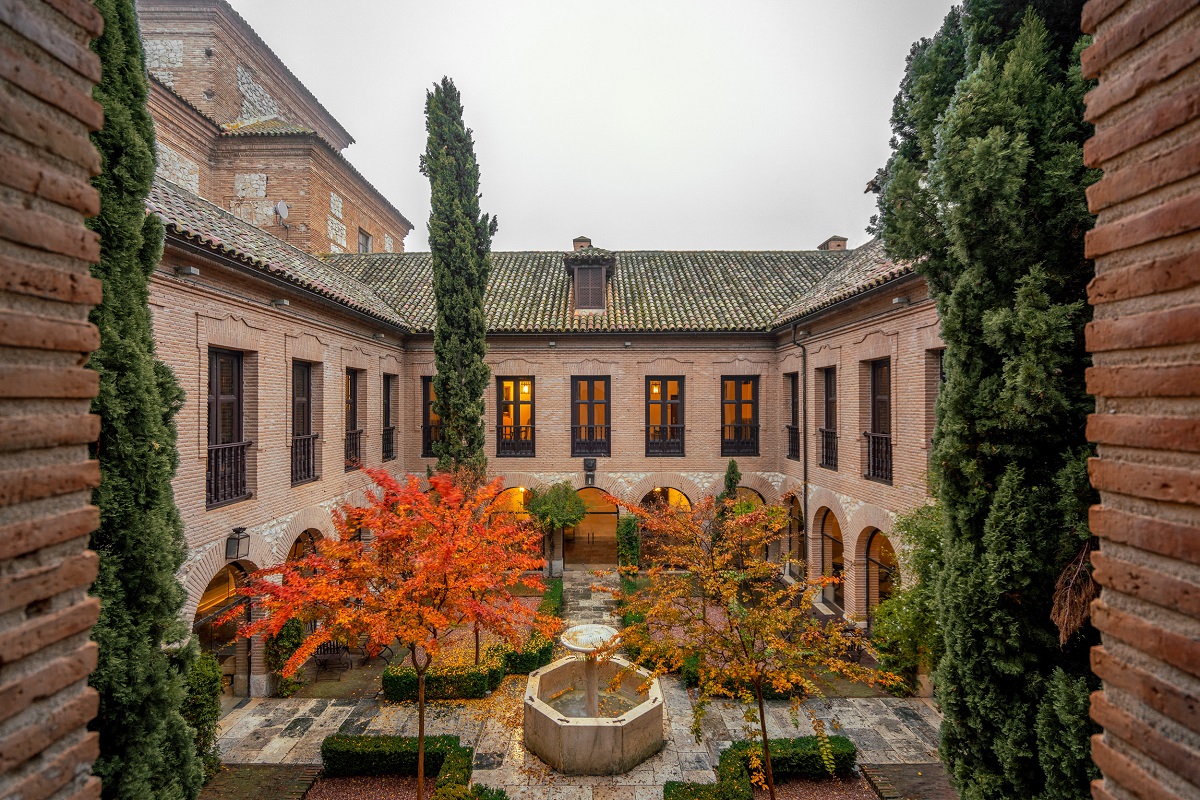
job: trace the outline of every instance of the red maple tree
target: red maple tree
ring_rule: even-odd
[[[317,625],[281,671],[291,677],[325,642],[360,643],[373,655],[397,642],[406,649],[418,680],[418,800],[424,796],[425,680],[428,670],[452,641],[480,628],[518,648],[530,628],[550,636],[558,621],[537,613],[512,592],[517,585],[542,589],[541,533],[529,523],[490,506],[503,487],[499,479],[482,486],[450,474],[432,475],[427,492],[413,475],[401,481],[382,469],[367,469],[376,488],[368,492],[366,506],[343,505],[333,517],[339,540],[321,539],[309,556],[256,572],[242,591],[265,616],[242,627],[239,636],[276,635],[290,618]],[[359,534],[368,530],[374,535],[366,542]]]

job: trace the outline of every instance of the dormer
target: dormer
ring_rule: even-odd
[[[589,238],[579,237],[573,241],[573,251],[564,255],[564,265],[571,279],[575,311],[583,312],[602,312],[606,310],[607,283],[615,266],[615,255],[610,251],[593,247]]]

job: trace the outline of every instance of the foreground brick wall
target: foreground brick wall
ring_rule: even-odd
[[[89,264],[99,260],[99,238],[84,227],[83,218],[97,213],[100,199],[87,181],[100,170],[100,160],[87,135],[103,124],[101,107],[91,99],[91,86],[100,79],[101,65],[87,44],[103,30],[100,14],[84,0],[0,2],[0,669],[0,796],[24,799],[99,797],[99,780],[88,773],[98,750],[97,736],[85,729],[97,708],[97,695],[85,683],[96,662],[96,646],[87,635],[98,615],[99,601],[86,595],[97,569],[97,557],[87,549],[89,533],[98,525],[98,511],[88,502],[100,476],[97,462],[88,460],[87,445],[98,437],[99,419],[89,414],[89,402],[97,390],[97,375],[84,367],[88,354],[100,344],[97,330],[86,321],[89,308],[101,300],[100,283],[89,275]]]
[[[1093,755],[1105,776],[1091,787],[1096,799],[1200,796],[1200,443],[1200,55],[1200,6],[1196,2],[1093,0],[1084,9],[1083,29],[1096,37],[1082,57],[1085,74],[1099,79],[1099,87],[1088,95],[1086,116],[1097,128],[1084,150],[1087,164],[1104,169],[1104,177],[1087,192],[1097,223],[1087,240],[1087,255],[1095,260],[1097,274],[1088,291],[1096,313],[1086,338],[1095,363],[1088,373],[1088,388],[1098,401],[1087,432],[1100,451],[1091,464],[1092,483],[1101,493],[1101,504],[1092,508],[1092,528],[1102,542],[1093,560],[1103,593],[1093,606],[1093,620],[1104,642],[1093,650],[1092,665],[1105,687],[1092,698],[1091,715],[1105,730],[1093,739]]]

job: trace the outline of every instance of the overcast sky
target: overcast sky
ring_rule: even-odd
[[[428,182],[417,170],[425,142],[424,92],[445,74],[453,78],[463,97],[466,124],[474,130],[484,210],[500,216],[493,250],[565,250],[579,234],[608,249],[810,249],[834,233],[861,245],[875,200],[862,189],[888,155],[889,115],[911,42],[935,32],[952,3],[948,0],[679,0],[501,2],[477,0],[230,0],[256,31],[356,139],[345,155],[415,224],[404,249],[427,250]]]

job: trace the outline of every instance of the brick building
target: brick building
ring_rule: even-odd
[[[189,393],[178,420],[181,465],[174,483],[191,553],[181,573],[190,598],[186,611],[203,646],[220,653],[235,694],[269,691],[260,646],[213,627],[243,575],[300,553],[317,537],[333,535],[331,511],[337,503],[358,500],[367,483],[359,464],[424,475],[439,425],[431,410],[433,299],[430,254],[401,252],[410,223],[339,156],[349,137],[224,0],[143,0],[139,5],[153,84],[151,103],[160,149],[160,175],[147,205],[168,227],[166,252],[150,286],[158,351]],[[827,591],[827,606],[862,620],[899,579],[891,527],[894,515],[927,501],[925,474],[940,364],[936,313],[919,276],[887,259],[879,241],[848,251],[844,237],[832,237],[814,250],[789,252],[607,251],[580,237],[563,251],[496,253],[486,303],[492,388],[485,394],[488,468],[511,488],[504,501],[519,507],[527,489],[567,480],[582,493],[591,513],[579,528],[546,543],[552,569],[615,561],[616,510],[602,495],[688,503],[720,490],[726,463],[738,459],[745,498],[791,505],[794,524],[780,547],[803,555],[812,574],[844,574],[844,586]],[[290,207],[286,220],[274,210],[281,199]]]
[[[100,254],[99,237],[85,227],[83,219],[99,211],[99,196],[88,180],[100,171],[101,161],[88,136],[103,125],[103,111],[90,92],[101,76],[101,63],[88,45],[104,28],[100,13],[86,0],[0,4],[0,264],[0,796],[32,799],[99,798],[100,782],[89,771],[99,752],[98,735],[86,729],[98,709],[98,696],[86,681],[97,662],[97,645],[88,638],[101,604],[86,593],[97,573],[98,557],[88,549],[88,536],[99,524],[99,510],[90,504],[91,491],[100,481],[99,463],[88,459],[87,445],[99,436],[99,419],[88,412],[98,388],[98,374],[85,368],[88,356],[99,344],[99,331],[87,321],[88,310],[101,301],[101,284],[88,273]]]
[[[1200,396],[1200,7],[1194,2],[1092,0],[1084,8],[1083,27],[1095,40],[1082,55],[1083,72],[1100,83],[1087,97],[1086,117],[1096,128],[1084,151],[1085,161],[1105,174],[1087,193],[1098,222],[1087,238],[1087,255],[1095,260],[1096,276],[1088,289],[1095,316],[1086,333],[1095,364],[1088,372],[1088,389],[1098,401],[1087,432],[1099,449],[1089,471],[1102,500],[1091,512],[1091,528],[1101,541],[1092,563],[1103,592],[1092,608],[1092,622],[1101,632],[1102,644],[1092,650],[1092,668],[1105,685],[1092,696],[1091,716],[1105,731],[1093,738],[1093,757],[1105,776],[1091,787],[1096,799],[1200,797]]]

